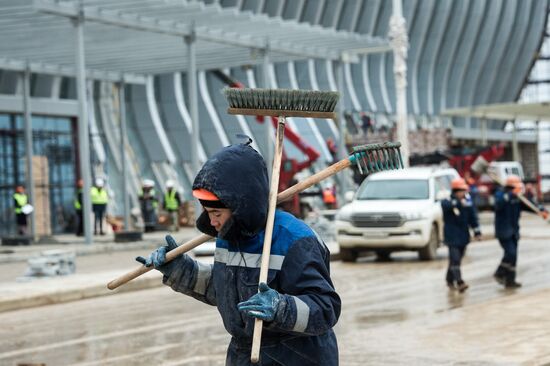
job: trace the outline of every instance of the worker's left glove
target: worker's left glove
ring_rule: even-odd
[[[164,246],[160,247],[154,251],[146,258],[140,256],[136,257],[136,261],[140,262],[147,267],[151,267],[152,266],[163,273],[164,273],[172,268],[170,268],[176,261],[166,262],[166,253],[174,249],[178,246],[176,242],[172,236],[167,235],[165,239],[167,244]]]
[[[282,300],[280,295],[277,291],[272,289],[265,283],[259,283],[259,292],[246,301],[239,303],[238,306],[239,311],[243,312],[247,315],[268,322],[272,322],[275,318],[280,304]]]

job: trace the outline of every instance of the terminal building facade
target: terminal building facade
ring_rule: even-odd
[[[514,101],[518,100],[539,50],[546,30],[548,0],[477,1],[473,0],[405,0],[402,5],[410,43],[407,62],[407,106],[410,130],[449,128],[452,142],[472,145],[481,144],[480,120],[475,119],[441,117],[440,113],[449,108]],[[127,161],[129,165],[129,190],[132,201],[136,205],[141,179],[153,179],[161,192],[168,179],[176,180],[183,197],[191,199],[190,190],[194,174],[191,164],[191,122],[186,85],[187,75],[183,72],[150,76],[144,84],[126,84],[125,101],[117,100],[117,85],[108,81],[88,80],[88,91],[92,177],[105,177],[113,195],[109,209],[112,214],[121,215],[122,158],[120,151],[119,118],[120,103],[125,103],[128,125]],[[75,183],[79,176],[76,91],[75,78],[33,72],[31,80],[32,119],[35,175],[36,199],[48,212],[45,232],[59,233],[69,230],[72,224]],[[204,1],[204,6],[215,6],[343,31],[387,37],[392,10],[390,1],[370,0],[291,0],[283,1],[239,0]],[[226,84],[219,76],[220,72],[248,87],[261,85],[261,71],[258,66],[230,67],[220,63],[218,70],[199,71],[197,75],[200,134],[198,144],[199,161],[203,161],[224,146],[242,141],[236,134],[246,134],[254,140],[254,147],[265,155],[262,126],[255,118],[227,115],[225,101],[220,91]],[[349,135],[360,134],[360,113],[368,115],[379,127],[394,128],[396,105],[392,52],[361,56],[357,62],[344,64],[344,85],[342,104],[350,118],[347,125]],[[0,236],[13,231],[13,192],[16,185],[26,183],[23,129],[22,80],[21,73],[5,69],[0,71],[0,222]],[[311,59],[270,64],[268,76],[271,87],[330,90],[338,90],[334,61]],[[321,154],[313,169],[324,168],[333,158],[326,143],[328,139],[339,140],[339,129],[333,122],[325,120],[305,121],[295,118],[288,125]],[[505,131],[506,121],[487,121],[486,143],[511,142],[512,136]],[[516,137],[527,161],[536,143],[536,134],[519,132]],[[287,143],[286,154],[300,160],[304,155],[292,145]],[[13,2],[21,5],[31,1]]]

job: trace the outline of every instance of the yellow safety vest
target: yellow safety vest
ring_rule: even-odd
[[[17,204],[15,211],[16,214],[21,214],[22,212],[22,207],[26,205],[28,202],[28,198],[26,194],[16,193],[14,193],[13,197],[15,200]]]
[[[82,208],[82,204],[79,200],[79,194],[82,193],[82,189],[78,189],[80,190],[77,190],[76,195],[75,193],[74,207],[76,210],[80,210]]]
[[[170,191],[165,193],[164,201],[165,209],[172,211],[176,211],[178,208],[178,202],[176,199],[176,193],[177,193],[175,189],[173,189]]]
[[[108,197],[107,192],[105,189],[101,189],[101,190],[96,187],[92,187],[90,193],[91,191],[91,203],[94,204],[107,204],[108,202]]]

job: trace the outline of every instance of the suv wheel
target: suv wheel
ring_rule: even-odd
[[[439,244],[439,240],[438,233],[436,225],[432,225],[429,240],[425,247],[424,247],[418,251],[419,258],[422,260],[434,260],[436,257],[436,252]]]
[[[343,262],[355,262],[358,257],[358,252],[355,250],[347,248],[340,248],[340,257]]]

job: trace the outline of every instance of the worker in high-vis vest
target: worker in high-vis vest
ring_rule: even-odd
[[[179,217],[178,215],[180,204],[181,203],[179,194],[176,189],[174,181],[168,180],[166,183],[166,188],[167,190],[164,196],[163,204],[163,208],[167,211],[171,220],[171,224],[170,231],[179,231]]]
[[[103,218],[105,214],[108,201],[108,194],[104,186],[105,183],[103,179],[97,178],[94,185],[90,190],[92,207],[94,214],[94,235],[97,235],[97,229],[99,225],[99,229],[100,235],[105,235],[105,232],[103,230]]]
[[[25,188],[19,185],[16,188],[14,195],[13,194],[16,219],[17,229],[19,235],[27,235],[27,215],[23,211],[23,207],[28,204],[28,197],[25,192]]]
[[[75,192],[74,206],[75,210],[76,233],[77,236],[83,236],[83,212],[82,208],[83,204],[83,198],[82,194],[83,186],[83,180],[79,179],[77,182],[77,186]]]

